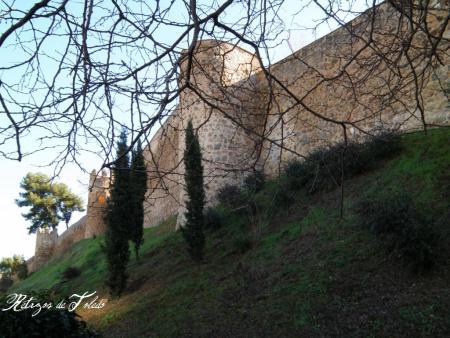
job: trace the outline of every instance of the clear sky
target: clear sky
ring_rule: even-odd
[[[0,181],[0,209],[1,213],[0,222],[0,258],[17,254],[21,254],[28,258],[34,254],[35,235],[28,235],[27,227],[29,224],[22,218],[21,213],[25,211],[16,206],[15,199],[19,197],[21,179],[29,172],[42,172],[52,176],[54,168],[45,166],[46,163],[52,159],[51,151],[45,151],[31,156],[20,162],[5,159],[0,156],[0,166],[1,170]],[[322,25],[315,34],[310,30],[302,30],[301,27],[313,27],[316,21],[324,16],[314,5],[307,6],[293,18],[293,14],[300,11],[300,3],[303,7],[307,2],[295,0],[287,0],[280,14],[289,29],[284,32],[282,44],[273,51],[272,60],[279,60],[291,54],[291,50],[296,50],[320,37],[336,27],[336,25]],[[87,203],[87,190],[89,179],[89,174],[72,164],[65,166],[57,180],[65,183]],[[85,170],[89,171],[100,167],[101,159],[96,158],[88,153],[81,153],[78,158]],[[361,1],[352,7],[360,10],[367,7],[366,1]],[[72,216],[72,223],[78,220],[83,214],[78,212]],[[228,13],[230,20],[239,13]],[[29,137],[25,142],[34,142],[34,138]],[[65,229],[65,225],[60,223],[60,232]],[[351,19],[352,15],[345,17],[346,21]],[[0,34],[4,31],[4,27],[0,26]],[[5,63],[5,57],[1,57],[1,62]],[[31,6],[31,2],[24,2]],[[6,55],[10,57],[16,57],[13,55]],[[12,149],[0,149],[6,151]],[[0,111],[0,122],[2,117]],[[0,72],[0,81],[2,75]]]

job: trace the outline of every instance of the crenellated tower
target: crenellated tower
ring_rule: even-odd
[[[54,252],[56,244],[58,237],[57,231],[49,228],[39,228],[36,232],[35,254],[31,261],[28,264],[28,271],[34,271],[41,266],[51,258]]]
[[[109,196],[110,178],[104,170],[101,173],[97,174],[96,170],[93,170],[90,175],[88,201],[86,213],[87,219],[86,218],[85,238],[89,238],[103,234],[106,230],[106,224],[104,219],[107,205],[106,203]]]

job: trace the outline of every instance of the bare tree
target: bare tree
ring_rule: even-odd
[[[126,127],[131,136],[130,151],[139,139],[145,138],[150,144],[147,155],[153,191],[160,190],[176,199],[181,197],[170,188],[180,183],[183,161],[178,155],[168,164],[163,155],[170,151],[182,154],[176,133],[185,129],[186,112],[203,111],[195,125],[199,132],[210,133],[206,126],[227,125],[229,144],[246,145],[246,150],[234,159],[214,156],[214,137],[205,157],[208,165],[205,171],[207,185],[214,186],[216,179],[264,165],[271,174],[278,172],[287,158],[294,156],[304,157],[316,145],[372,134],[376,128],[389,124],[398,128],[421,125],[424,129],[436,122],[435,115],[429,120],[427,102],[430,79],[435,79],[441,95],[448,95],[448,78],[440,76],[449,59],[448,23],[450,18],[448,0],[349,2],[313,0],[293,2],[287,0],[225,1],[181,1],[81,0],[77,2],[64,0],[41,0],[32,5],[11,0],[3,0],[0,5],[0,106],[0,154],[5,158],[19,160],[30,154],[51,149],[57,154],[51,163],[58,169],[68,162],[79,163],[79,156],[84,150],[95,153],[104,160],[103,168],[112,165],[112,150],[117,130]],[[273,55],[281,45],[286,44],[286,31],[296,34],[286,21],[287,16],[302,31],[320,31],[325,26],[339,28],[328,36],[278,62],[273,63]],[[312,9],[319,16],[316,21],[306,20],[305,15]],[[160,138],[157,147],[151,147],[150,139]],[[286,9],[292,12],[288,16],[282,14]]]

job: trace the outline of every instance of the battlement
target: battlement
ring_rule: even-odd
[[[105,171],[102,171],[101,175],[94,170],[90,173],[89,191],[86,218],[86,229],[84,238],[90,238],[102,234],[106,231],[106,224],[104,219],[104,215],[107,199],[109,196],[110,178]]]

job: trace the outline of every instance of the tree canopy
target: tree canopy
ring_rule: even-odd
[[[51,228],[55,230],[60,222],[64,221],[68,227],[73,211],[84,211],[82,199],[72,192],[66,184],[54,182],[46,175],[42,173],[28,173],[23,179],[20,186],[23,191],[20,194],[20,198],[15,201],[19,207],[28,207],[29,211],[21,215],[32,224],[28,227],[29,233],[34,233],[40,228]]]

